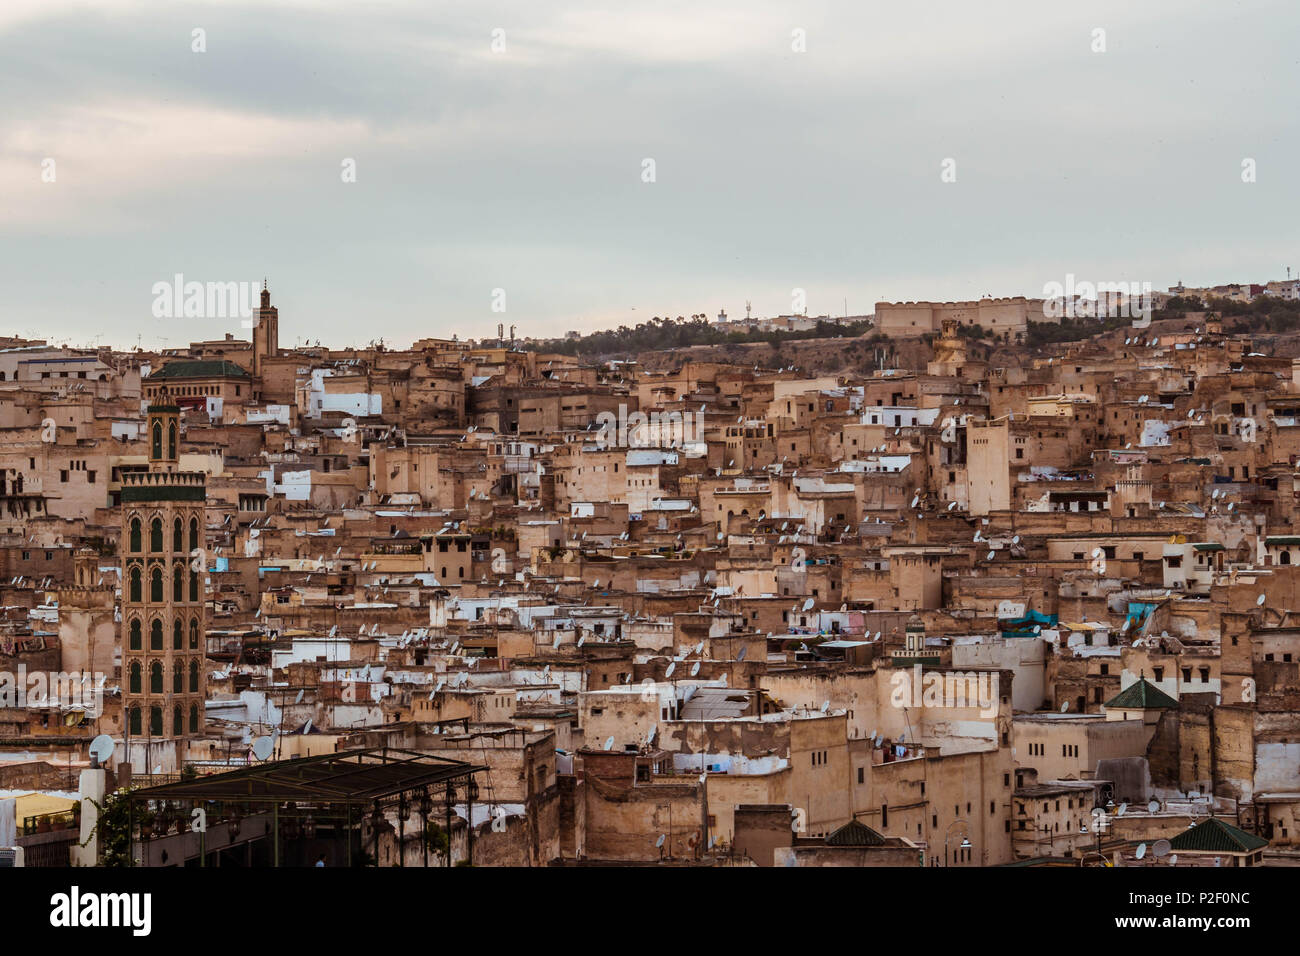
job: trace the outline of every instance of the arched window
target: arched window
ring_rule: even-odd
[[[160,694],[164,692],[163,671],[162,663],[158,660],[154,660],[150,665],[150,678],[149,685],[151,694]]]
[[[183,574],[181,565],[178,561],[174,568],[173,577],[173,602],[181,602],[183,599]]]
[[[189,647],[192,651],[198,648],[199,634],[199,624],[197,619],[191,619],[189,631],[190,639]]]
[[[160,517],[156,517],[151,520],[150,535],[150,551],[153,553],[161,553],[163,550],[163,524]]]
[[[159,651],[163,650],[163,627],[160,619],[156,619],[151,622],[150,643],[150,649]]]
[[[142,569],[137,565],[130,567],[129,578],[130,578],[129,589],[129,600],[134,603],[139,603],[143,601],[142,580]]]
[[[142,692],[142,675],[140,663],[137,661],[133,661],[130,666],[129,677],[129,692],[133,694],[138,694]]]
[[[142,627],[141,622],[137,617],[130,621],[128,628],[129,636],[129,649],[138,651],[143,649],[142,638]]]
[[[168,457],[171,459],[177,459],[177,428],[175,420],[171,420],[168,426]]]
[[[150,707],[150,734],[154,736],[162,736],[163,732],[163,719],[161,707],[157,706]]]
[[[162,603],[164,600],[164,593],[163,572],[161,566],[154,566],[151,571],[151,601],[157,603]]]
[[[182,693],[184,689],[184,671],[183,664],[178,660],[173,669],[173,693],[178,694]]]
[[[197,693],[199,690],[199,664],[198,659],[194,658],[190,660],[189,670],[190,684],[190,693]]]
[[[189,714],[189,732],[196,735],[199,731],[199,723],[198,708],[196,704],[191,704]]]
[[[173,650],[183,650],[183,627],[182,623],[178,618],[173,625]]]
[[[190,550],[194,551],[198,550],[200,546],[199,537],[199,526],[197,518],[191,518],[189,525],[189,532]]]
[[[173,717],[173,736],[182,736],[184,733],[183,712],[180,706],[175,706]]]
[[[155,459],[162,459],[163,455],[162,434],[162,426],[160,421],[155,420],[152,432],[152,449],[151,456]]]
[[[1291,555],[1289,550],[1283,550],[1280,555],[1280,564],[1285,565],[1291,565]]]
[[[179,553],[184,550],[183,531],[183,523],[178,516],[174,521],[173,534],[173,551]]]
[[[142,733],[141,710],[139,707],[132,707],[129,712],[129,720],[128,722],[129,734],[138,736]]]
[[[199,591],[199,577],[197,572],[191,570],[189,576],[189,601],[196,602],[200,600]]]
[[[142,523],[138,516],[132,518],[130,523],[129,540],[129,551],[132,553],[139,553],[142,549]]]

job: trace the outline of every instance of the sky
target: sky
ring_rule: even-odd
[[[157,314],[157,282],[268,282],[280,315],[280,344],[407,346],[418,337],[494,336],[498,322],[529,338],[637,324],[654,316],[745,315],[870,313],[876,301],[1042,294],[1047,282],[1151,282],[1153,287],[1275,280],[1300,271],[1297,219],[1300,148],[1294,94],[1300,87],[1300,7],[1291,0],[1227,2],[837,2],[444,2],[1,0],[0,14],[0,331],[75,345],[170,347],[247,331],[238,316]]]

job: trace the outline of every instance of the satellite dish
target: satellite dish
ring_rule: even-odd
[[[1121,816],[1126,812],[1127,808],[1127,802],[1121,803],[1117,810],[1116,815]]]
[[[300,689],[297,694],[295,700],[295,704],[302,704],[305,694],[305,689]]]
[[[691,676],[695,676],[699,673],[700,667],[700,662],[696,661],[693,665],[691,669]]]
[[[1139,860],[1143,859],[1147,851],[1147,845],[1143,843],[1138,846],[1135,856]]]
[[[830,706],[830,700],[825,700],[821,708],[821,713],[828,713]]]
[[[745,657],[747,649],[746,647],[743,647],[737,652],[736,659],[737,662],[742,661]]]
[[[603,749],[606,751],[610,751],[613,747],[615,742],[615,737],[612,735],[606,739]]]
[[[802,607],[802,611],[807,611],[811,609],[814,605],[814,599],[810,597],[806,599]]]
[[[262,761],[266,761],[271,757],[274,747],[274,739],[270,736],[262,736],[254,740],[253,745],[253,753],[257,760]]]
[[[1012,539],[1012,543],[1017,545],[1020,543],[1021,539],[1019,535],[1015,535]]]
[[[1266,600],[1266,594],[1260,594],[1256,601],[1257,606],[1262,606]]]
[[[1152,849],[1153,855],[1157,858],[1162,858],[1169,855],[1171,848],[1169,840],[1163,838],[1158,840],[1153,844]]]
[[[662,848],[666,838],[666,834],[660,834],[656,841],[655,846],[657,848]]]
[[[665,671],[665,678],[671,677],[675,669],[675,662],[670,662],[668,666]]]
[[[89,752],[91,756],[97,763],[102,765],[112,757],[114,749],[114,744],[112,738],[105,734],[100,734],[94,738],[90,745]]]
[[[990,561],[994,560],[995,556],[995,550],[990,550],[987,555],[986,560]]]
[[[1177,864],[1178,858],[1177,854],[1173,854],[1169,856],[1169,865],[1173,866]]]
[[[1062,713],[1068,712],[1069,706],[1069,701],[1064,701],[1061,706],[1060,711]]]
[[[1147,806],[1148,812],[1153,814],[1159,812],[1160,808],[1160,804],[1158,800],[1152,799]]]

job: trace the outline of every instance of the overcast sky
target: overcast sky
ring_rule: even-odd
[[[793,289],[805,289],[808,314],[869,313],[876,300],[1041,294],[1047,281],[1149,281],[1155,286],[1278,279],[1297,267],[1299,8],[1292,0],[1209,4],[998,2],[563,2],[176,2],[2,0],[0,17],[0,334],[33,334],[72,344],[171,345],[245,331],[237,318],[156,319],[151,312],[156,281],[270,281],[284,345],[307,339],[341,347],[381,337],[396,347],[422,336],[491,335],[501,321],[522,336],[547,336],[700,312],[769,315],[791,312]],[[1242,182],[1242,160],[1255,160],[1257,182]],[[955,160],[956,182],[941,181],[944,160]],[[346,159],[355,160],[356,182],[342,181]],[[192,52],[197,28],[205,31],[206,52]],[[506,312],[493,312],[495,290],[504,289]],[[654,182],[643,182],[644,159],[654,160]],[[503,31],[505,50],[493,51],[493,30]]]

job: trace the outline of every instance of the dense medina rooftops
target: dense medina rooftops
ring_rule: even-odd
[[[121,654],[194,656],[206,668],[208,709],[196,730],[144,721],[133,764],[149,785],[197,760],[199,780],[174,781],[147,800],[366,801],[400,807],[399,795],[478,778],[485,808],[452,804],[452,853],[466,854],[465,815],[473,814],[484,859],[538,865],[579,852],[600,860],[721,859],[747,840],[732,803],[761,802],[786,831],[796,809],[808,816],[790,848],[848,858],[851,849],[962,844],[958,866],[1081,858],[1078,809],[1091,789],[1137,808],[1154,799],[1235,823],[1190,835],[1208,848],[1300,845],[1283,823],[1300,775],[1268,748],[1300,731],[1300,652],[1290,646],[1300,565],[1294,432],[1266,414],[1300,402],[1289,361],[1247,359],[1249,333],[1205,338],[1194,351],[1158,347],[1208,322],[1196,315],[1136,336],[1131,328],[1036,348],[968,335],[794,343],[691,362],[684,353],[645,353],[634,363],[429,339],[419,349],[281,350],[264,331],[244,349],[195,342],[182,356],[97,352],[116,372],[82,395],[58,378],[4,383],[17,425],[0,431],[1,656],[14,666],[99,669],[121,693],[167,698],[177,675],[120,672]],[[171,526],[143,528],[140,631],[119,618],[123,507],[164,516],[168,495],[205,504],[198,547]],[[0,733],[31,751],[83,759],[87,736],[121,733],[120,704],[72,729],[0,700]],[[703,411],[689,445],[655,433],[653,446],[593,442],[599,416]],[[149,452],[137,369],[146,364],[157,382],[227,378],[160,391],[180,447],[164,461]],[[962,788],[1062,795],[1063,810],[1025,807],[1024,834],[1064,823],[1054,841],[1021,837],[1006,799],[984,812]],[[176,571],[200,575],[196,641],[173,629]],[[1168,815],[1133,813],[1124,839],[1169,838]],[[247,749],[279,728],[280,759],[262,767]],[[416,827],[378,826],[382,853],[397,854]],[[565,799],[583,800],[582,812],[539,813]],[[1272,768],[1264,781],[1243,778],[1239,766]],[[495,806],[522,822],[491,828]],[[33,417],[56,408],[53,430]]]

